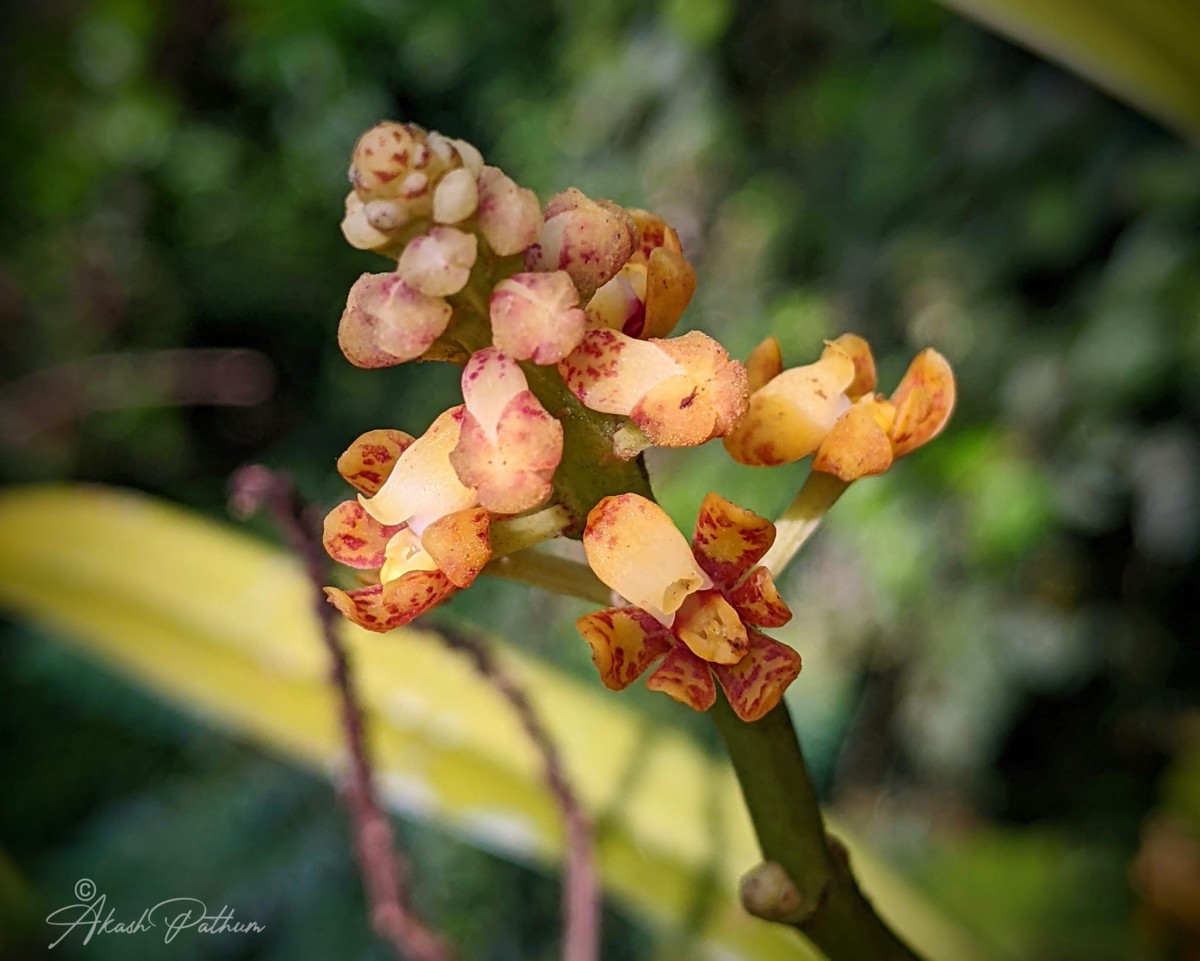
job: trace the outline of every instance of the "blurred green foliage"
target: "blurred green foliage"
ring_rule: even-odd
[[[803,652],[807,669],[791,695],[826,796],[1002,952],[1044,960],[1188,957],[1200,937],[1129,875],[1142,827],[1160,806],[1197,823],[1195,791],[1158,792],[1172,756],[1194,756],[1200,665],[1194,614],[1200,573],[1200,164],[1189,148],[1070,77],[922,0],[521,4],[222,0],[173,5],[141,0],[9,5],[0,14],[5,111],[0,155],[0,445],[6,482],[64,478],[131,485],[219,514],[229,471],[250,459],[289,469],[317,502],[341,496],[332,458],[361,430],[382,425],[420,431],[453,396],[456,371],[432,366],[358,372],[342,360],[333,337],[347,287],[375,261],[344,246],[337,229],[348,153],[359,131],[385,115],[460,135],[544,197],[568,185],[658,211],[678,226],[701,283],[686,322],[721,336],[739,356],[774,331],[790,364],[812,359],[822,338],[852,328],[878,344],[885,387],[921,345],[936,345],[960,372],[960,408],[946,435],[886,477],[853,487],[786,584],[798,618],[779,635]],[[41,920],[77,877],[103,874],[125,902],[175,888],[180,877],[281,921],[246,957],[373,957],[338,812],[326,789],[179,719],[14,624],[0,653],[0,911],[3,957],[25,957],[44,941]],[[413,835],[424,898],[472,959],[554,957],[554,884],[431,835]],[[684,527],[710,488],[768,514],[788,502],[800,474],[738,467],[713,445],[698,452],[652,455],[662,501]],[[461,596],[440,617],[481,620],[583,674],[591,668],[572,628],[576,605],[489,583]],[[612,917],[609,958],[688,956],[670,937],[653,939]],[[243,349],[224,373],[167,365],[155,350]],[[657,722],[708,730],[666,701],[629,691]]]

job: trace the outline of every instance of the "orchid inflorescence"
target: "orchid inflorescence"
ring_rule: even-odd
[[[337,461],[340,474],[360,492],[327,515],[323,542],[333,559],[363,572],[365,587],[326,590],[332,604],[358,625],[381,633],[408,623],[490,569],[555,536],[581,539],[588,566],[619,603],[578,619],[604,684],[623,689],[657,662],[647,684],[700,711],[713,705],[718,683],[739,717],[752,722],[773,708],[801,668],[799,654],[758,630],[783,626],[792,616],[771,577],[789,558],[770,555],[777,526],[713,493],[704,500],[690,545],[654,499],[641,455],[647,447],[692,447],[719,437],[734,460],[753,466],[784,465],[814,454],[811,477],[824,476],[836,492],[860,477],[877,474],[942,431],[954,404],[954,379],[947,361],[930,348],[920,352],[889,399],[877,394],[873,355],[864,339],[848,333],[828,343],[817,362],[785,371],[778,342],[769,337],[742,364],[704,332],[670,336],[693,295],[697,281],[675,231],[657,216],[567,189],[542,207],[534,194],[491,165],[469,144],[408,124],[383,122],[362,136],[354,151],[342,231],[352,246],[385,255],[395,268],[362,275],[352,286],[339,328],[339,343],[350,363],[369,369],[418,360],[443,360],[462,366],[462,403],[443,412],[419,438],[391,429],[371,430],[356,439]]]

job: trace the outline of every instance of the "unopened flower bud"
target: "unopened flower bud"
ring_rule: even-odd
[[[433,218],[436,222],[444,224],[455,224],[467,219],[475,212],[478,202],[478,190],[475,176],[467,168],[459,168],[448,173],[441,179],[434,191],[432,200],[433,208]]]
[[[532,359],[537,364],[557,363],[577,347],[584,334],[586,314],[577,307],[579,296],[568,274],[561,270],[550,273],[519,273],[497,284],[490,299],[490,312],[495,346],[519,361]]]
[[[539,271],[565,270],[571,277],[582,298],[586,301],[603,285],[616,275],[633,253],[636,227],[632,218],[625,209],[609,201],[590,199],[574,187],[553,198],[545,209],[545,222],[537,243],[526,252],[525,265],[528,270]]]
[[[477,255],[477,237],[451,227],[435,226],[428,233],[410,241],[399,258],[397,272],[409,286],[429,297],[443,297],[459,292],[466,284]]]
[[[533,191],[521,187],[496,167],[484,166],[478,178],[479,198],[477,212],[480,231],[493,251],[502,256],[508,256],[522,252],[537,240],[543,224],[541,207]]]
[[[363,274],[351,288],[339,327],[338,338],[343,354],[356,366],[367,368],[390,366],[414,359],[424,353],[445,330],[452,316],[452,308],[443,299],[428,296],[407,285],[398,273]]]

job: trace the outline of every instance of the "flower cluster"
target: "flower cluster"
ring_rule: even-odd
[[[567,189],[545,207],[466,143],[408,124],[386,122],[363,134],[353,153],[343,233],[351,245],[389,257],[394,269],[362,275],[352,286],[339,328],[339,344],[351,363],[368,369],[423,359],[462,364],[462,404],[446,412],[417,441],[395,432],[374,431],[355,442],[339,463],[361,496],[336,508],[326,521],[326,548],[337,561],[376,573],[363,589],[328,592],[338,608],[364,627],[384,632],[407,622],[473,580],[492,555],[489,530],[496,519],[526,514],[553,503],[568,510],[567,528],[581,533],[587,513],[603,496],[635,490],[648,494],[644,470],[631,462],[644,445],[691,446],[725,434],[745,410],[748,392],[745,370],[713,339],[699,332],[667,339],[695,290],[695,275],[674,232],[661,218]],[[645,442],[631,447],[627,435],[636,429]],[[368,461],[371,477],[364,483],[361,466]]]
[[[887,471],[895,460],[935,438],[947,423],[955,402],[955,382],[947,359],[930,348],[919,353],[888,400],[874,393],[877,383],[874,359],[867,341],[850,333],[828,343],[819,360],[806,366],[783,370],[779,344],[772,336],[758,346],[747,361],[753,388],[746,415],[723,439],[728,453],[740,463],[757,466],[788,464],[815,453],[813,470],[836,476],[846,482]]]
[[[606,686],[623,689],[657,662],[647,685],[701,711],[713,704],[719,686],[740,718],[752,722],[772,709],[800,670],[799,654],[759,630],[783,626],[792,616],[762,561],[776,537],[774,524],[712,493],[704,500],[690,545],[653,500],[641,454],[647,446],[690,447],[719,437],[741,463],[777,466],[815,453],[814,468],[847,481],[880,471],[943,429],[955,392],[949,365],[932,350],[920,354],[890,399],[875,395],[874,361],[864,340],[844,334],[812,365],[784,372],[777,342],[768,339],[742,365],[711,337],[697,331],[671,336],[695,291],[696,277],[675,231],[659,217],[568,189],[544,206],[468,144],[410,124],[384,122],[364,134],[354,149],[342,232],[351,245],[389,258],[389,270],[361,275],[350,290],[337,335],[346,359],[363,369],[436,359],[461,365],[462,403],[443,412],[420,438],[387,428],[362,434],[338,460],[338,470],[359,494],[337,506],[325,520],[324,544],[332,558],[363,573],[357,589],[327,588],[330,600],[345,616],[369,630],[386,631],[407,623],[473,582],[493,559],[559,534],[580,539],[591,571],[565,560],[628,603],[581,617],[578,624]],[[522,524],[535,534],[515,541],[508,534]]]

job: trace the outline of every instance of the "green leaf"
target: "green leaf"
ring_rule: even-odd
[[[1061,63],[1166,124],[1193,138],[1200,136],[1200,5],[1193,0],[942,0],[947,4],[1039,53]]]
[[[334,771],[340,764],[341,742],[309,585],[294,560],[245,536],[141,495],[98,488],[49,487],[10,491],[0,496],[0,603],[60,632],[86,653],[203,718],[310,767]],[[604,884],[654,926],[671,927],[701,919],[698,935],[723,958],[819,958],[789,930],[749,918],[735,902],[734,880],[757,861],[757,851],[732,772],[676,731],[647,729],[645,721],[599,685],[584,685],[506,647],[502,662],[525,686],[559,746],[576,787],[602,829],[599,844]],[[345,624],[342,633],[357,674],[382,787],[392,808],[415,818],[432,817],[491,849],[519,859],[552,864],[560,854],[562,834],[557,811],[540,778],[537,758],[497,693],[427,631],[411,628],[380,637]],[[865,888],[888,917],[931,957],[967,961],[984,957],[906,885],[859,851],[854,862]],[[695,900],[716,883],[712,907],[698,913]]]

